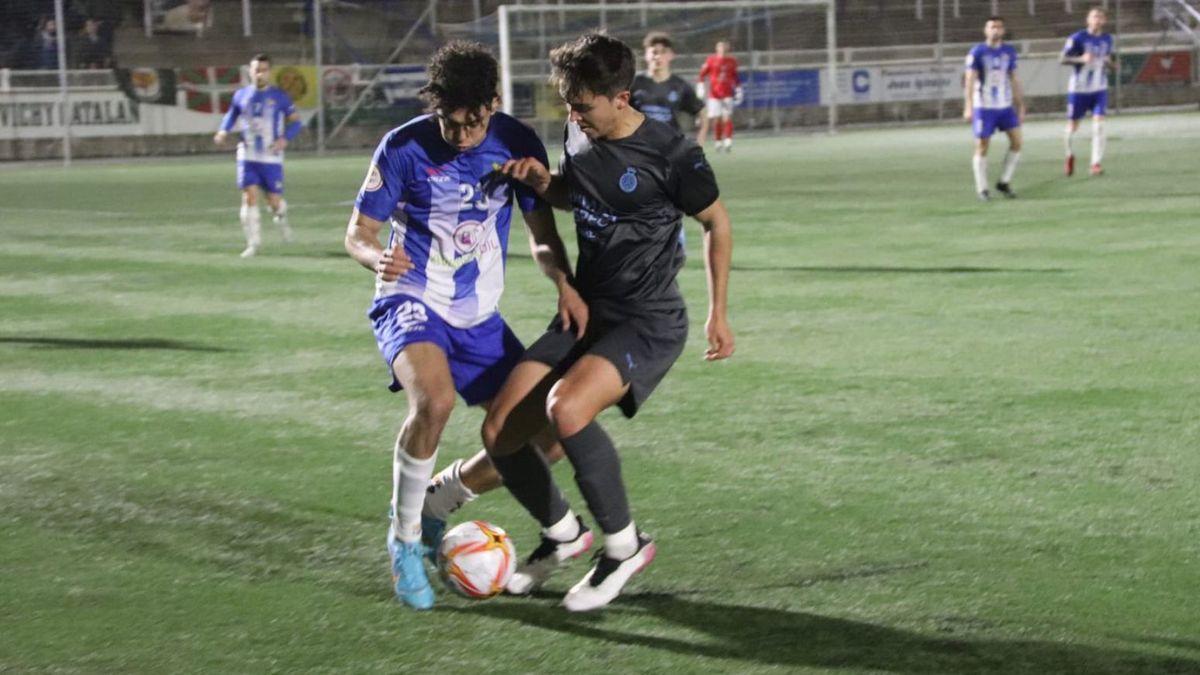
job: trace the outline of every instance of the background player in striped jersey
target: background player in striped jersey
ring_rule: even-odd
[[[394,448],[392,514],[388,535],[395,593],[401,601],[417,609],[431,608],[434,598],[423,563],[421,512],[436,458],[439,439],[459,393],[467,404],[486,408],[525,349],[497,311],[503,289],[506,250],[514,202],[522,211],[534,243],[534,257],[558,286],[560,315],[570,325],[585,325],[587,308],[571,284],[569,263],[549,206],[530,189],[507,179],[495,169],[514,157],[535,156],[546,162],[546,150],[536,134],[521,122],[495,110],[498,64],[481,44],[454,41],[438,50],[429,64],[429,83],[421,90],[432,111],[388,133],[377,148],[348,227],[344,245],[353,258],[376,275],[375,299],[369,313],[379,349],[392,375],[391,390],[405,390],[409,409]],[[379,234],[387,220],[392,228],[387,246],[380,245]]]
[[[1065,172],[1068,177],[1074,174],[1075,158],[1072,147],[1073,136],[1079,127],[1079,120],[1091,112],[1093,121],[1090,175],[1101,175],[1103,170],[1101,164],[1105,146],[1105,131],[1104,126],[1107,104],[1108,69],[1114,67],[1114,43],[1111,35],[1103,32],[1108,19],[1107,11],[1100,7],[1090,9],[1087,18],[1087,28],[1074,33],[1068,38],[1060,59],[1062,63],[1073,67],[1068,86],[1068,119],[1065,135],[1065,147],[1066,151]]]
[[[631,105],[652,119],[664,122],[676,129],[682,130],[678,118],[680,111],[696,117],[700,126],[697,136],[698,142],[702,143],[707,131],[707,115],[697,115],[705,109],[705,104],[696,94],[695,89],[682,78],[671,73],[671,63],[675,56],[672,40],[665,32],[651,32],[644,37],[643,44],[646,72],[637,74],[631,86]]]
[[[707,118],[712,121],[717,150],[731,151],[731,147],[734,127],[732,119],[733,109],[742,102],[743,92],[737,72],[738,64],[735,58],[728,54],[729,46],[728,41],[722,40],[716,43],[715,53],[707,57],[700,72],[697,94],[702,97],[707,96]],[[699,140],[701,146],[705,140],[702,134]]]
[[[987,155],[991,137],[997,129],[1008,133],[1009,149],[1005,156],[1000,180],[996,184],[996,189],[1009,198],[1017,197],[1010,185],[1019,161],[1022,144],[1021,124],[1026,112],[1021,84],[1016,75],[1017,53],[1012,46],[1003,43],[1005,28],[1003,17],[993,16],[986,21],[984,31],[986,40],[972,48],[967,56],[964,84],[964,118],[971,121],[976,142],[973,165],[976,190],[980,200],[989,200],[987,169]]]
[[[241,255],[245,257],[256,255],[261,245],[261,231],[259,207],[259,191],[264,191],[275,222],[280,227],[285,243],[293,238],[287,219],[287,204],[284,198],[283,165],[285,147],[303,130],[303,124],[291,100],[284,91],[270,84],[270,57],[261,53],[254,56],[248,65],[252,83],[234,92],[230,107],[214,137],[214,143],[223,147],[229,134],[240,120],[242,138],[237,147],[237,184],[242,193],[240,219],[247,244]]]

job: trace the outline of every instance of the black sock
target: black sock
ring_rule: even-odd
[[[491,456],[491,461],[503,480],[505,486],[516,499],[545,529],[566,517],[569,507],[559,488],[554,484],[549,467],[543,455],[527,443],[517,452],[503,457]]]
[[[593,516],[605,534],[616,533],[628,526],[631,521],[629,506],[621,475],[620,461],[610,436],[594,421],[572,436],[560,440],[565,452],[574,467],[576,482]]]

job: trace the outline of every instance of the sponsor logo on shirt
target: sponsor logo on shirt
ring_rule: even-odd
[[[465,221],[456,228],[453,234],[453,238],[456,246],[461,253],[470,253],[476,249],[482,241],[484,228],[483,224],[477,221]]]
[[[581,194],[575,196],[576,201],[573,211],[580,236],[593,240],[597,238],[599,231],[604,229],[616,222],[617,218],[615,214],[609,213],[601,209],[585,196]]]

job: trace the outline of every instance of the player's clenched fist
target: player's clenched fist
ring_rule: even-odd
[[[375,266],[375,270],[380,280],[386,282],[394,281],[414,268],[414,265],[400,246],[396,245],[391,248],[383,250]]]
[[[551,175],[548,168],[535,158],[527,157],[519,159],[511,159],[505,162],[498,170],[501,174],[509,176],[531,187],[541,196],[550,187]]]

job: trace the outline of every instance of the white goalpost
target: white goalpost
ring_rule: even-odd
[[[824,123],[832,132],[838,125],[838,60],[835,0],[700,0],[664,3],[645,2],[569,4],[526,4],[500,5],[497,25],[503,111],[531,122],[545,134],[562,116],[562,107],[546,82],[549,74],[548,52],[553,47],[590,30],[602,30],[627,42],[640,57],[642,37],[649,31],[666,31],[675,44],[676,59],[671,70],[693,82],[705,56],[712,52],[716,39],[730,39],[746,91],[746,105],[735,114],[740,126],[778,129]]]

